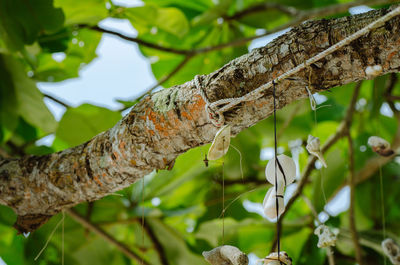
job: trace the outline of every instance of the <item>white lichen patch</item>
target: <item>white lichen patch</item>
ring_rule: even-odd
[[[383,70],[381,65],[372,65],[374,66],[370,66],[366,67],[365,72],[367,76],[367,77],[372,78],[373,78],[381,74]]]
[[[174,104],[178,97],[178,94],[179,90],[174,87],[170,87],[172,88],[167,88],[162,90],[157,93],[153,94],[151,98],[154,104],[154,111],[160,112],[163,113],[167,112],[175,108],[175,104]]]

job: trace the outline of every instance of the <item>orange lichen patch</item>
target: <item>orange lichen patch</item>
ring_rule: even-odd
[[[189,113],[185,111],[181,111],[181,116],[188,120],[193,120],[193,118]]]
[[[123,158],[126,159],[127,157],[125,151],[125,147],[126,145],[124,141],[121,141],[119,144],[119,146],[120,152]]]
[[[121,149],[125,149],[125,145],[126,145],[124,141],[121,141],[119,144],[119,148]]]
[[[389,68],[390,60],[391,62],[392,58],[399,52],[396,50],[390,53],[389,54],[383,68],[387,68],[385,69]]]
[[[101,186],[103,185],[101,181],[99,180],[97,176],[94,176],[93,178],[98,185]]]
[[[176,109],[172,109],[166,112],[161,112],[153,111],[150,107],[145,109],[144,114],[138,117],[147,122],[151,122],[154,128],[146,128],[147,133],[151,136],[157,134],[161,136],[168,137],[175,135],[180,132],[183,126],[191,126],[181,120],[180,120],[177,114]],[[189,103],[186,107],[186,111],[181,111],[181,116],[188,120],[192,120],[198,118],[204,110],[205,103],[200,95],[196,95],[192,102]]]
[[[254,101],[252,101],[248,103],[253,103],[250,105],[254,105],[258,108],[262,108],[265,104],[264,102]]]
[[[130,162],[131,165],[136,166],[136,164],[137,164],[135,160],[131,159]]]
[[[186,108],[189,112],[194,120],[195,119],[203,112],[204,112],[205,106],[205,102],[200,95],[196,95],[191,103],[189,103],[186,107]]]

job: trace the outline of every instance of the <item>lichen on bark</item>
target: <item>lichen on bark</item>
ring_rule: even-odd
[[[170,168],[177,156],[192,148],[211,142],[217,129],[208,119],[205,110],[205,103],[192,80],[184,84],[172,87],[143,98],[126,116],[111,129],[100,134],[82,145],[56,153],[44,156],[29,156],[18,159],[0,159],[0,203],[10,207],[18,214],[17,226],[20,231],[29,231],[36,228],[54,214],[82,202],[96,200],[116,191],[124,188],[156,169]],[[281,36],[264,47],[257,49],[230,62],[214,72],[205,76],[203,80],[206,96],[212,102],[221,99],[242,96],[303,62],[388,12],[384,9],[355,16],[327,20],[309,21]],[[277,107],[281,108],[290,103],[308,96],[305,85],[313,92],[320,91],[367,78],[365,71],[366,66],[380,64],[383,69],[381,74],[399,71],[400,18],[396,17],[373,32],[355,41],[277,85]],[[266,91],[260,99],[243,103],[225,114],[227,123],[231,125],[233,136],[267,117],[273,112],[272,91]]]

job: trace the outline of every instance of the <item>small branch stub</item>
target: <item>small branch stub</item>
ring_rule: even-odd
[[[384,139],[377,136],[370,136],[368,140],[368,144],[372,149],[373,151],[382,156],[386,157],[390,156],[394,154],[394,152],[391,148],[390,143]]]
[[[202,254],[206,261],[212,265],[248,265],[249,260],[248,259],[247,255],[242,252],[237,248],[233,246],[225,245],[213,249],[209,251],[204,251]]]

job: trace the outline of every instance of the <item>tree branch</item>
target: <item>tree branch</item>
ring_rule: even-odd
[[[252,5],[247,8],[237,12],[234,14],[230,16],[226,16],[225,19],[232,20],[238,20],[248,15],[252,14],[266,11],[271,9],[280,11],[291,16],[295,16],[299,14],[300,11],[293,7],[284,5],[278,3],[270,2],[267,2],[263,3],[259,3]]]
[[[82,216],[72,209],[71,209],[66,210],[66,211],[70,217],[71,217],[76,221],[86,228],[93,232],[114,246],[128,257],[142,263],[140,264],[150,265],[146,260],[142,260],[142,258],[131,250],[124,244],[118,241],[102,229],[99,227],[93,224],[87,220]]]
[[[205,109],[205,102],[192,80],[184,84],[169,88],[143,98],[126,116],[111,129],[100,134],[84,144],[56,153],[43,156],[27,156],[20,159],[0,159],[0,203],[11,207],[19,216],[17,225],[21,231],[32,231],[57,212],[85,201],[93,201],[126,187],[156,169],[164,169],[172,165],[177,156],[194,147],[211,142],[218,128],[213,126]],[[347,18],[307,22],[276,39],[264,47],[255,49],[250,53],[237,58],[209,75],[202,78],[204,93],[211,103],[221,99],[239,97],[252,91],[298,65],[380,17],[389,11],[383,9]],[[366,78],[365,69],[371,60],[378,60],[382,65],[382,74],[400,71],[399,36],[400,19],[396,17],[376,30],[312,65],[313,69],[312,75],[305,69],[282,81],[277,86],[278,110],[294,101],[309,96],[303,85],[310,83],[312,92],[320,91]],[[272,90],[266,90],[258,100],[244,102],[226,113],[226,122],[231,125],[233,136],[271,115],[273,108]]]
[[[140,38],[128,36],[121,33],[103,28],[99,26],[94,26],[83,24],[78,25],[79,28],[88,28],[103,33],[113,35],[125,40],[136,43],[143,46],[166,52],[184,55],[195,55],[205,53],[230,47],[241,46],[251,41],[288,28],[296,26],[307,20],[325,16],[330,16],[335,14],[347,12],[349,8],[361,5],[375,5],[395,3],[395,0],[362,0],[348,3],[339,4],[305,11],[297,11],[294,8],[274,3],[266,3],[262,4],[264,9],[273,8],[283,10],[287,13],[295,14],[297,15],[294,19],[287,23],[258,35],[247,37],[216,45],[200,48],[187,50],[161,46],[141,39]],[[229,19],[237,19],[255,11],[258,9],[250,7],[248,11],[240,11],[231,17],[226,17]],[[246,14],[239,14],[243,12]]]
[[[61,105],[66,108],[70,108],[71,106],[71,105],[49,94],[45,93],[43,93],[43,95],[44,97],[49,99],[58,104]]]
[[[143,225],[143,227],[150,238],[151,239],[158,254],[161,262],[161,264],[166,265],[170,264],[169,263],[164,249],[162,245],[154,232],[151,227],[146,220],[144,220]]]
[[[322,147],[321,151],[323,154],[339,140],[346,135],[347,128],[351,123],[352,117],[355,110],[355,107],[361,86],[361,82],[356,84],[354,90],[353,95],[348,108],[345,116],[338,128],[335,134],[331,135]],[[305,186],[308,182],[310,176],[312,172],[315,167],[315,163],[318,159],[314,156],[311,156],[304,170],[296,189],[286,205],[285,210],[280,216],[278,220],[279,225],[279,229],[282,229],[282,221],[286,214],[292,206],[302,193]],[[274,241],[272,245],[272,252],[276,248],[277,240],[276,233]]]
[[[150,95],[154,89],[155,89],[167,81],[171,78],[183,68],[190,60],[193,56],[194,55],[186,55],[184,59],[168,74],[161,78],[156,84],[149,88],[143,93],[135,99],[133,100],[139,100],[146,96],[146,95]],[[129,108],[130,107],[125,107],[121,109],[119,110],[122,111],[123,111]]]
[[[351,234],[352,239],[355,250],[357,264],[361,265],[363,264],[362,257],[362,253],[360,245],[356,226],[355,215],[355,171],[354,158],[353,141],[350,134],[350,129],[348,126],[346,134],[348,142],[349,161],[350,181],[349,179],[350,187],[350,196],[349,219],[349,223]]]

